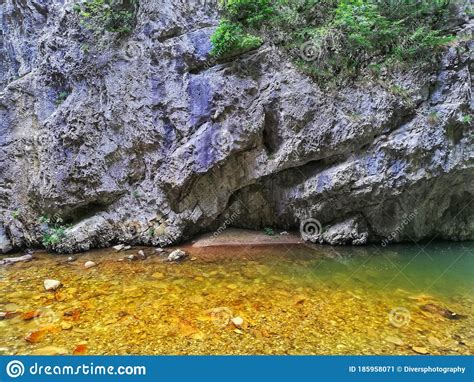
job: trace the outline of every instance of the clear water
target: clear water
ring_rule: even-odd
[[[74,263],[64,263],[65,257],[42,253],[33,262],[0,268],[0,312],[9,312],[7,318],[0,320],[0,354],[342,354],[474,354],[474,243],[441,243],[425,247],[415,245],[382,247],[342,248],[295,246],[251,247],[187,248],[191,259],[177,264],[167,263],[151,249],[143,249],[151,257],[141,261],[121,261],[123,257],[135,253],[138,249],[118,253],[112,250],[95,251],[80,255]],[[44,279],[58,279],[64,285],[56,292],[46,292],[43,287]],[[83,265],[88,260],[96,261],[97,267],[85,269]]]

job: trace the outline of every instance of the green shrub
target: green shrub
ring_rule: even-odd
[[[222,20],[211,39],[213,47],[211,54],[220,57],[239,53],[256,48],[261,45],[263,41],[262,38],[244,32],[242,26],[238,24],[230,22],[229,20]]]
[[[229,56],[242,53],[259,47],[263,42],[263,38],[255,35],[255,33],[264,22],[269,21],[274,14],[274,9],[272,5],[272,0],[224,0],[222,11],[224,17],[211,38],[213,48],[211,54],[217,57]]]
[[[61,91],[58,95],[56,99],[55,104],[58,106],[64,102],[69,95],[70,93],[67,91]]]
[[[270,0],[226,0],[224,9],[223,10],[226,17],[233,22],[238,22],[248,26],[256,27],[262,22],[268,20],[273,14],[274,10]]]
[[[137,0],[85,0],[85,1],[74,5],[74,9],[79,15],[81,24],[96,34],[100,34],[106,31],[123,35],[127,35],[133,30],[135,23],[135,17],[137,5]]]
[[[60,243],[62,240],[66,235],[65,230],[66,232],[66,227],[53,227],[48,230],[48,232],[44,234],[42,240],[42,244],[47,248],[51,248]]]
[[[269,236],[274,236],[275,234],[274,230],[272,228],[266,227],[264,229],[264,233]]]
[[[369,0],[227,0],[222,11],[223,19],[211,39],[213,47],[212,54],[218,56],[237,54],[256,47],[266,40],[286,51],[301,70],[322,81],[338,80],[343,81],[357,76],[366,68],[374,75],[384,67],[413,62],[424,64],[430,63],[440,50],[453,39],[449,32],[450,19],[456,12],[456,7],[461,5],[462,0],[437,0],[429,1],[395,0],[387,1]]]
[[[44,247],[50,249],[59,244],[66,236],[66,231],[69,226],[63,224],[63,220],[59,217],[52,218],[48,216],[41,216],[39,220],[39,224],[46,224],[46,229],[42,238],[42,243]]]
[[[472,115],[466,114],[467,115],[462,115],[460,118],[460,120],[462,123],[470,125],[472,123],[473,119]]]

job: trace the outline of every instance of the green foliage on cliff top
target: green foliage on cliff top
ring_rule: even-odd
[[[272,0],[227,0],[222,2],[223,5],[222,9],[224,17],[211,38],[213,48],[211,53],[215,56],[220,57],[238,54],[259,47],[263,42],[263,38],[259,37],[252,33],[258,29],[260,25],[269,21],[274,14],[274,8],[272,4]]]
[[[433,60],[441,49],[454,38],[449,32],[448,27],[450,19],[457,11],[461,1],[453,0],[436,0],[426,1],[404,0],[248,0],[228,0],[222,3],[223,19],[211,39],[213,46],[212,54],[218,57],[232,56],[257,47],[265,40],[287,51],[302,70],[318,79],[330,80],[336,77],[349,78],[357,76],[365,67],[379,68],[396,63],[416,62],[427,63]]]
[[[74,9],[79,15],[81,24],[95,33],[99,34],[105,31],[119,34],[120,35],[127,35],[132,31],[135,23],[135,16],[138,0],[86,0],[74,5]]]

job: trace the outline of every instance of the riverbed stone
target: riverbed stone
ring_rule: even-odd
[[[244,322],[244,321],[241,317],[237,316],[231,319],[231,323],[238,329],[240,329],[242,326]]]
[[[70,352],[66,349],[61,347],[51,346],[48,346],[33,350],[30,355],[42,355],[47,356],[66,355]]]
[[[87,261],[84,265],[85,268],[88,269],[95,267],[97,264],[95,262],[91,261]]]
[[[425,355],[429,353],[428,349],[427,349],[423,347],[414,346],[413,345],[412,350],[415,352],[419,354]]]
[[[156,272],[152,274],[152,278],[157,279],[163,279],[165,276],[163,272]]]
[[[67,321],[62,321],[60,325],[62,330],[71,330],[73,327],[72,323],[71,323]]]
[[[394,336],[388,336],[384,339],[388,342],[398,346],[402,346],[404,344],[403,340],[398,337]]]
[[[182,250],[178,249],[170,253],[167,259],[171,262],[175,262],[183,259],[188,256],[187,253]]]
[[[44,280],[44,289],[47,291],[54,291],[58,289],[61,285],[61,282],[57,280],[51,279],[48,279]]]

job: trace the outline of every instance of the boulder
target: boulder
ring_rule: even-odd
[[[167,260],[171,262],[174,262],[182,260],[186,257],[188,256],[185,252],[179,249],[178,249],[176,250],[175,250],[169,254]]]

